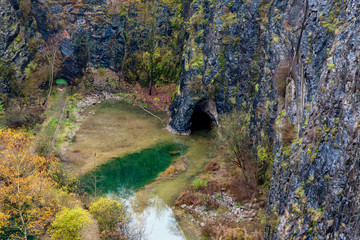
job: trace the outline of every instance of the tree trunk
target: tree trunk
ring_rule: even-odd
[[[149,94],[151,97],[152,92],[153,82],[153,61],[154,51],[154,47],[152,43],[150,46],[150,48],[151,48],[149,52],[150,53],[149,74]]]
[[[54,77],[54,72],[56,56],[56,49],[54,49],[52,53],[52,59],[49,59],[49,62],[51,66],[51,76],[49,82],[49,90],[48,95],[43,105],[45,105],[49,98],[51,94],[52,88]]]
[[[21,196],[20,195],[20,162],[17,167],[17,189],[18,205],[18,209],[21,220],[22,227],[22,231],[24,235],[24,240],[27,240],[27,229],[23,214],[22,209],[22,207],[20,201]]]

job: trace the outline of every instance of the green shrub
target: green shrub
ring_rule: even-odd
[[[107,198],[102,197],[97,201],[91,204],[89,210],[98,223],[100,232],[107,231],[114,232],[120,230],[125,230],[129,221],[129,217],[128,217],[126,209],[123,204],[115,200],[111,200]]]
[[[36,53],[38,49],[40,44],[41,44],[40,40],[36,38],[31,38],[31,40],[30,38],[26,44],[28,52],[28,53],[32,55]]]
[[[198,190],[200,188],[206,187],[208,182],[204,180],[200,179],[194,179],[192,185],[192,187],[196,190]]]
[[[269,190],[272,173],[272,164],[274,157],[270,146],[259,146],[257,150],[258,164],[258,183],[262,185],[262,183],[267,190],[268,188]]]
[[[56,240],[67,240],[82,239],[82,232],[84,228],[94,223],[92,219],[91,219],[90,215],[86,210],[79,208],[70,209],[66,207],[63,211],[58,214],[52,224],[52,228],[50,232],[51,237]]]
[[[14,66],[10,65],[12,64],[7,64],[1,60],[0,61],[0,78],[2,78],[6,79],[10,81],[15,81],[15,71]]]

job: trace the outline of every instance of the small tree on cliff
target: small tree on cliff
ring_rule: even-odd
[[[124,20],[124,26],[125,33],[123,37],[124,41],[124,51],[121,65],[122,73],[122,77],[128,81],[138,81],[141,85],[149,88],[149,94],[152,94],[154,85],[158,83],[165,83],[176,82],[179,77],[181,62],[181,56],[182,48],[178,44],[182,38],[180,33],[181,25],[181,11],[177,11],[174,15],[169,17],[160,15],[167,10],[162,7],[171,5],[173,9],[181,9],[182,3],[175,1],[168,1],[164,2],[154,1],[144,1],[130,0],[123,4],[123,9],[120,14]],[[158,25],[160,19],[167,22]]]
[[[214,130],[216,138],[217,144],[226,154],[227,158],[237,166],[245,173],[255,161],[254,155],[251,149],[251,144],[248,130],[249,122],[249,117],[244,114],[240,114],[235,111],[229,114],[222,115],[219,120],[219,126]]]
[[[42,42],[43,48],[41,52],[36,52],[34,59],[30,62],[25,70],[25,74],[26,78],[25,82],[21,85],[21,91],[27,101],[31,99],[38,99],[40,105],[40,100],[44,100],[42,105],[46,105],[45,104],[50,96],[52,89],[54,79],[62,64],[64,60],[59,50],[58,46],[60,42],[59,38],[55,36],[51,38],[46,42]],[[45,93],[44,87],[48,81],[49,87],[47,96],[44,101]]]
[[[121,75],[122,79],[125,79],[130,76],[126,75],[131,72],[128,71],[128,65],[130,65],[131,59],[130,55],[131,51],[131,44],[133,40],[134,36],[136,32],[136,27],[137,21],[133,20],[133,16],[135,16],[139,14],[138,10],[139,8],[139,2],[136,0],[130,0],[125,2],[121,2],[119,11],[121,16],[123,16],[124,20],[124,24],[123,26],[124,30],[124,34],[122,35],[124,43],[124,51],[121,63]]]
[[[49,84],[49,88],[47,97],[44,103],[45,104],[48,100],[51,94],[52,89],[55,75],[57,74],[63,61],[63,59],[58,47],[60,40],[59,38],[55,36],[55,37],[49,39],[47,43],[45,54],[48,64],[50,68]]]
[[[139,70],[140,79],[141,77],[147,84],[149,88],[149,95],[153,94],[152,93],[152,88],[154,84],[154,71],[156,63],[154,57],[155,53],[155,49],[157,46],[156,25],[157,15],[157,10],[154,2],[150,1],[146,1],[143,5],[143,10],[142,14],[138,16],[139,25],[141,29],[140,39],[144,39],[143,45],[141,43],[140,50],[137,54],[138,58],[138,63],[140,63],[141,67]]]

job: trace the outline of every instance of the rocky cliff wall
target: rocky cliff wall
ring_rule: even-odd
[[[279,13],[279,17],[272,17],[269,22],[268,39],[272,39],[273,43],[268,49],[270,61],[274,63],[290,57],[286,51],[295,47],[299,49],[294,59],[294,70],[288,82],[287,99],[282,115],[291,118],[298,132],[298,138],[291,146],[278,147],[273,169],[273,179],[270,190],[269,209],[272,213],[278,213],[278,225],[269,230],[268,237],[272,239],[294,238],[319,239],[360,239],[359,222],[360,211],[359,204],[359,120],[359,42],[359,13],[360,5],[358,1],[274,1],[271,14]],[[293,33],[300,25],[303,30],[301,35]]]
[[[275,155],[269,201],[269,211],[272,217],[266,235],[268,239],[360,239],[359,226],[359,153],[359,80],[359,3],[355,1],[272,1],[193,1],[191,5],[187,40],[185,46],[180,88],[171,107],[172,119],[169,125],[171,131],[181,133],[189,133],[192,115],[197,104],[203,101],[215,101],[217,112],[224,113],[236,108],[251,114],[251,128],[254,143],[260,143],[266,139],[273,143]],[[296,135],[296,140],[291,143],[283,142],[284,129],[293,131]],[[192,20],[197,21],[195,27]]]
[[[0,81],[2,85],[2,92],[7,94],[10,90],[10,82],[15,79],[24,83],[25,75],[25,69],[37,53],[42,54],[47,50],[49,45],[53,44],[58,47],[64,60],[56,76],[65,78],[75,85],[76,79],[80,77],[90,68],[96,69],[100,68],[109,69],[115,72],[128,81],[146,82],[148,77],[144,70],[149,61],[145,59],[149,54],[153,57],[154,66],[152,70],[155,80],[169,78],[174,83],[178,77],[182,47],[182,36],[180,36],[182,4],[175,1],[169,5],[160,1],[155,1],[148,5],[144,2],[135,2],[130,6],[118,1],[73,1],[60,0],[49,1],[37,0],[33,1],[27,0],[1,0],[0,4],[2,17],[1,21],[2,27],[0,31],[0,65],[7,69],[12,69],[11,74],[0,74]],[[150,33],[151,26],[155,29]]]
[[[189,19],[186,23],[187,36],[182,62],[181,83],[172,105],[170,108],[172,119],[168,127],[171,131],[181,133],[188,133],[190,128],[192,115],[197,104],[206,101],[215,101],[218,114],[228,112],[236,106],[247,108],[253,103],[248,100],[256,98],[258,94],[260,79],[259,73],[263,64],[261,62],[261,31],[259,21],[259,0],[249,5],[242,1],[192,1],[189,10]]]

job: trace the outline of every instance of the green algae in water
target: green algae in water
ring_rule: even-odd
[[[121,193],[127,190],[136,190],[144,186],[155,179],[160,172],[166,170],[176,156],[184,154],[185,146],[171,143],[164,143],[153,146],[154,147],[121,157],[111,159],[109,162],[99,166],[93,171],[85,175],[81,180],[81,185],[84,190],[90,194],[94,194],[95,188],[95,181],[96,183],[97,194],[116,193]]]

